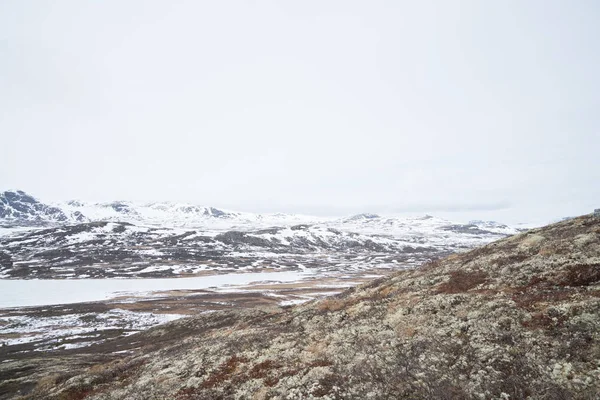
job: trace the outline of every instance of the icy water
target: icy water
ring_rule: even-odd
[[[229,274],[186,278],[150,279],[95,279],[51,280],[0,280],[0,308],[51,305],[105,300],[124,295],[130,296],[141,295],[156,291],[205,289],[212,288],[224,288],[230,286],[246,285],[257,282],[290,282],[299,281],[310,276],[305,272],[288,271],[290,272],[251,273]]]

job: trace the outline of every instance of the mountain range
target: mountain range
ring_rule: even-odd
[[[193,228],[224,230],[234,229],[321,223],[331,226],[345,226],[374,233],[392,233],[399,230],[405,231],[408,226],[421,226],[444,227],[447,231],[460,230],[470,233],[484,233],[515,234],[518,229],[492,221],[472,221],[467,224],[453,224],[448,221],[427,215],[416,218],[406,218],[384,217],[376,214],[364,213],[342,218],[328,218],[296,214],[278,213],[260,214],[227,210],[212,207],[181,203],[165,202],[142,203],[127,201],[117,201],[100,203],[84,202],[75,200],[59,203],[44,203],[22,190],[0,191],[0,224],[7,226],[47,226],[98,221],[125,222],[150,226]]]
[[[59,203],[46,203],[21,190],[12,190],[0,192],[0,224],[18,226],[40,226],[61,223],[71,223],[101,221],[112,221],[136,223],[159,226],[180,227],[204,227],[211,225],[217,228],[222,227],[233,227],[239,225],[266,226],[264,225],[293,224],[318,221],[322,218],[283,213],[261,214],[223,210],[218,208],[181,203],[167,202],[159,202],[147,203],[124,201],[116,201],[100,203],[86,202],[75,200]]]
[[[133,202],[87,203],[75,201],[59,204],[47,204],[22,191],[9,191],[0,194],[0,224],[4,225],[5,234],[0,237],[0,277],[27,279],[138,277],[161,277],[186,276],[212,272],[239,272],[267,270],[308,270],[315,273],[352,273],[380,268],[395,269],[413,267],[433,258],[469,249],[518,232],[515,228],[494,222],[476,221],[466,224],[459,224],[431,216],[411,218],[385,217],[374,214],[360,214],[344,218],[321,218],[290,214],[253,214],[185,204],[165,203],[138,204]]]

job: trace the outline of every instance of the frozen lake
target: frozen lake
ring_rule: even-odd
[[[216,288],[225,288],[231,286],[245,285],[257,282],[290,282],[299,281],[309,277],[310,273],[289,271],[288,272],[250,273],[238,273],[187,278],[149,279],[95,279],[51,280],[0,280],[0,308],[50,305],[107,300],[123,295],[141,295],[149,292],[175,290],[186,290]]]

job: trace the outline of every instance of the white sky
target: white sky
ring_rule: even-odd
[[[174,200],[252,211],[281,211],[320,214],[345,214],[364,211],[386,213],[406,212],[512,221],[548,220],[588,212],[600,205],[600,4],[596,1],[251,1],[4,1],[0,3],[0,188],[19,188],[45,200]]]

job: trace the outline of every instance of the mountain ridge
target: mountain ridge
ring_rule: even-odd
[[[455,224],[450,221],[427,215],[420,217],[388,217],[370,213],[361,213],[345,217],[329,218],[279,212],[262,214],[229,210],[215,207],[173,202],[145,202],[117,201],[96,203],[73,200],[64,202],[44,203],[22,190],[0,192],[0,223],[17,226],[38,226],[67,223],[75,223],[99,221],[124,222],[165,227],[213,228],[219,230],[280,226],[289,226],[303,224],[325,223],[329,226],[346,226],[358,229],[374,227],[381,231],[389,231],[396,227],[411,224],[420,224],[424,221],[433,220],[438,225],[442,224],[473,227],[495,233],[514,234],[519,230],[493,221],[472,221],[467,224]]]
[[[302,215],[281,213],[259,214],[229,210],[210,206],[203,206],[194,204],[171,202],[135,202],[122,200],[106,202],[85,202],[77,200],[71,200],[64,202],[45,203],[31,195],[21,190],[0,191],[0,222],[11,223],[17,225],[33,225],[99,221],[130,222],[172,226],[200,226],[209,221],[228,221],[252,224],[263,221],[268,222],[289,224],[321,220],[322,218]]]

